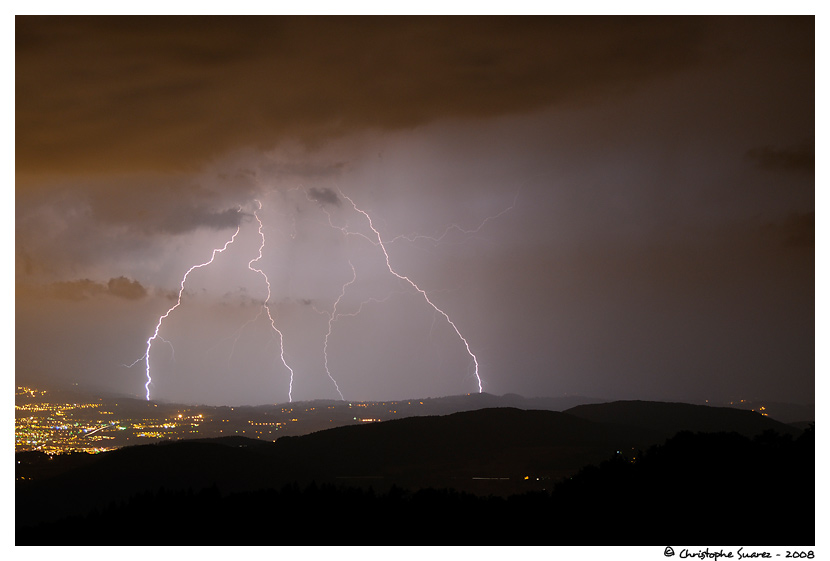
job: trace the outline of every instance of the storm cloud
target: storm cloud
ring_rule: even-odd
[[[101,282],[88,279],[81,279],[70,281],[62,281],[40,286],[29,286],[23,285],[17,288],[20,295],[39,298],[50,297],[62,300],[79,302],[91,298],[110,296],[130,300],[139,300],[145,298],[148,294],[146,288],[137,281],[122,277],[112,278],[105,282]]]
[[[24,175],[82,171],[193,170],[204,161],[241,146],[268,148],[277,140],[290,135],[312,143],[329,136],[366,128],[397,129],[449,117],[481,118],[536,109],[557,102],[601,96],[697,63],[709,23],[703,18],[403,17],[17,17],[15,27],[16,171]]]
[[[145,371],[123,367],[143,355],[160,316],[181,299],[158,333],[168,342],[153,348],[153,398],[231,404],[279,403],[289,400],[287,361],[294,370],[293,399],[339,398],[333,378],[347,399],[402,399],[478,391],[469,351],[476,354],[485,392],[529,395],[585,395],[611,399],[722,400],[753,398],[810,402],[815,396],[815,17],[65,17],[17,16],[15,27],[15,366],[21,383],[30,372],[145,398]]]
[[[309,197],[323,205],[341,206],[341,201],[339,197],[332,189],[326,188],[309,188],[308,193]]]

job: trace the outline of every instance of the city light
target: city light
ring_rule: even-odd
[[[220,408],[173,405],[124,400],[106,402],[99,398],[69,402],[45,391],[20,385],[16,391],[15,452],[38,451],[51,455],[77,452],[97,454],[126,446],[166,441],[225,436],[229,433],[274,440],[280,435],[294,436],[342,425],[379,422],[400,416],[400,402],[339,402],[335,405],[310,406],[297,409],[280,405],[264,406],[260,408],[240,407]],[[408,406],[415,407],[423,405],[424,401],[412,401]],[[360,409],[359,417],[351,413]]]

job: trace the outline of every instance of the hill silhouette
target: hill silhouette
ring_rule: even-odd
[[[615,401],[601,404],[584,404],[565,410],[568,414],[591,421],[642,428],[660,433],[667,437],[682,431],[703,432],[733,432],[752,437],[769,429],[783,434],[799,435],[801,431],[797,428],[785,424],[752,411],[737,409],[729,407],[712,407],[673,402],[631,401]]]
[[[614,457],[638,458],[639,450],[665,443],[667,434],[677,426],[731,434],[744,439],[772,429],[792,440],[795,429],[750,412],[679,404],[625,402],[577,407],[576,412],[530,411],[508,408],[482,409],[443,416],[409,418],[365,425],[340,427],[298,437],[283,437],[272,443],[238,437],[198,440],[129,447],[74,462],[61,470],[61,456],[47,461],[52,472],[37,479],[20,481],[16,490],[16,520],[20,538],[30,540],[66,526],[68,519],[90,523],[90,515],[124,508],[123,516],[130,516],[130,510],[152,509],[166,503],[187,510],[197,503],[216,505],[228,501],[246,504],[257,512],[265,496],[296,505],[307,490],[315,497],[305,499],[325,510],[325,501],[340,504],[347,496],[362,504],[378,506],[374,501],[400,504],[405,494],[427,509],[430,500],[476,504],[479,514],[493,508],[493,517],[505,512],[507,502],[544,500],[557,483],[579,478],[580,469]],[[43,462],[18,454],[18,476]],[[44,530],[38,523],[56,522]]]
[[[570,475],[586,464],[602,461],[616,448],[655,441],[652,432],[591,422],[560,412],[498,408],[461,412],[446,416],[416,417],[364,425],[338,427],[298,437],[283,437],[272,443],[238,437],[181,441],[129,447],[91,457],[84,466],[74,460],[70,469],[27,486],[31,505],[55,503],[45,511],[19,503],[27,517],[59,518],[153,489],[200,489],[216,484],[226,493],[282,486],[286,483],[334,482],[385,488],[395,484],[411,488],[442,486],[483,494],[509,494],[529,489],[524,476],[549,480]],[[73,456],[56,456],[48,464],[68,463]]]

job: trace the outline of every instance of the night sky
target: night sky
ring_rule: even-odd
[[[17,17],[15,23],[15,373],[17,383],[69,385],[145,398],[145,353],[160,317],[176,304],[183,275],[239,233],[213,263],[190,272],[179,306],[164,319],[150,350],[151,399],[208,404],[260,404],[320,398],[358,400],[428,397],[479,392],[475,362],[484,392],[530,396],[584,395],[610,399],[815,401],[815,22],[813,17],[239,18],[145,18]],[[279,337],[267,317],[265,275],[271,283],[269,310],[283,338],[283,365]]]

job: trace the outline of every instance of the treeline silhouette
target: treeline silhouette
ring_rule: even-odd
[[[538,491],[503,497],[483,497],[451,489],[428,488],[411,491],[395,486],[383,491],[327,483],[289,484],[277,489],[224,493],[215,485],[201,489],[145,491],[82,515],[30,526],[17,519],[16,544],[108,545],[462,545],[664,545],[669,543],[735,545],[810,545],[815,543],[815,440],[813,426],[797,437],[769,431],[751,438],[735,433],[681,433],[636,455],[622,451],[596,466],[586,466],[572,477],[556,483],[551,491]]]

